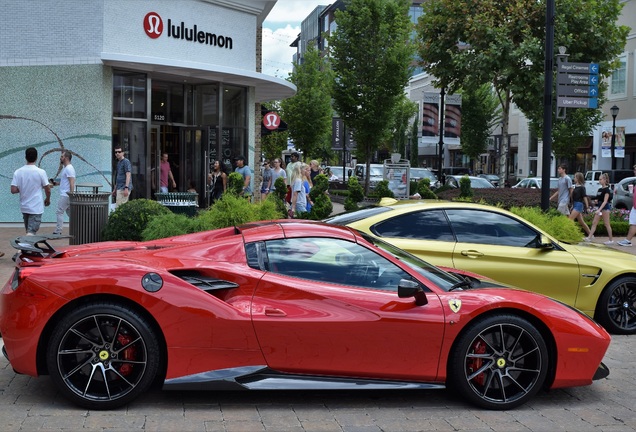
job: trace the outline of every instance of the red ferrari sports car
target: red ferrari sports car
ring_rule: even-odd
[[[489,409],[509,409],[524,403],[541,389],[588,385],[610,373],[601,361],[611,340],[607,332],[584,314],[542,295],[504,287],[468,274],[446,272],[392,246],[354,230],[315,222],[290,220],[263,222],[146,242],[107,242],[54,249],[48,236],[19,237],[11,243],[18,249],[15,272],[0,293],[0,322],[5,354],[16,372],[33,376],[49,374],[62,393],[76,404],[92,409],[109,409],[125,405],[158,381],[167,389],[434,389],[451,385],[470,402]]]

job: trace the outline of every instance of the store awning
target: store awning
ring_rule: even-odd
[[[201,84],[211,82],[220,82],[228,84],[255,88],[255,96],[256,102],[285,99],[296,95],[296,86],[288,81],[264,74],[252,71],[202,63],[161,58],[139,56],[102,52],[101,57],[104,64],[112,67],[148,73],[152,73],[155,78],[178,79],[185,83],[192,84]]]

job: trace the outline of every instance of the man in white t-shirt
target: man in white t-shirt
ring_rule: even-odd
[[[64,213],[70,216],[70,205],[68,192],[72,192],[75,188],[75,183],[76,173],[73,166],[71,165],[72,155],[71,151],[65,150],[60,157],[60,162],[64,167],[60,174],[60,194],[56,214],[57,219],[56,228],[53,234],[58,235],[62,234],[64,219]]]
[[[11,184],[11,194],[20,194],[20,208],[23,215],[24,224],[27,235],[35,235],[39,229],[41,222],[41,217],[44,211],[44,207],[50,205],[50,185],[45,171],[36,166],[36,162],[38,154],[34,147],[28,147],[25,152],[25,156],[27,164],[15,171],[13,177]],[[43,202],[42,193],[43,188],[46,196]]]

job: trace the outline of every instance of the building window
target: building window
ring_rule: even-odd
[[[113,116],[121,118],[131,118],[146,119],[146,75],[142,74],[116,71],[113,78]]]
[[[620,64],[613,72],[611,76],[610,83],[610,98],[623,97],[627,96],[626,95],[627,60],[627,57],[624,53],[619,59]]]

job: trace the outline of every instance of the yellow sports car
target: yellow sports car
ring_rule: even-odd
[[[378,237],[433,264],[475,272],[503,283],[547,295],[579,309],[595,319],[609,331],[618,334],[636,334],[636,256],[595,244],[568,244],[557,240],[525,220],[505,210],[495,207],[470,203],[425,200],[417,201],[404,201],[388,200],[388,203],[333,217],[326,222],[351,227]]]

